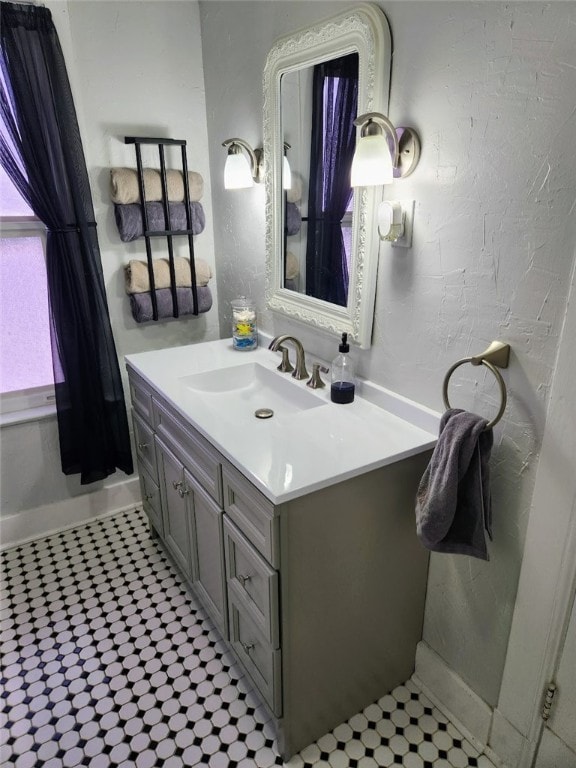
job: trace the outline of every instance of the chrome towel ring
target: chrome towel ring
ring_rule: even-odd
[[[495,417],[487,424],[486,429],[494,427],[502,417],[506,408],[507,398],[507,393],[504,381],[498,369],[508,367],[509,360],[510,346],[502,342],[494,341],[483,354],[475,356],[461,359],[451,366],[444,379],[443,386],[443,403],[448,410],[451,406],[448,397],[448,386],[450,378],[453,373],[457,368],[466,363],[470,363],[475,366],[484,365],[494,374],[500,389],[501,402],[499,410]]]

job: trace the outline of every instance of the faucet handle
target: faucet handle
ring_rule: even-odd
[[[306,382],[306,386],[314,389],[319,388],[324,388],[326,385],[322,379],[320,375],[320,371],[324,373],[328,373],[329,369],[325,366],[317,362],[313,364],[313,370],[311,378]]]
[[[277,366],[277,370],[281,372],[291,372],[295,369],[290,362],[289,357],[289,350],[285,347],[279,345],[278,350],[282,352],[282,359],[281,363]]]

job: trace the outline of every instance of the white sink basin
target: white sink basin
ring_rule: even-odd
[[[283,374],[269,369],[258,363],[247,363],[180,377],[180,383],[208,406],[213,406],[221,413],[254,415],[258,409],[271,409],[275,415],[291,414],[324,405],[325,401],[305,387],[305,383],[292,380],[289,374]]]
[[[245,354],[235,351],[229,338],[130,355],[127,360],[131,369],[160,393],[168,403],[274,504],[279,504],[430,449],[436,442],[441,415],[371,382],[360,380],[354,403],[343,405],[331,404],[328,387],[316,391],[276,369],[280,357],[263,345]],[[276,412],[268,421],[255,418],[254,413],[257,408],[270,408]]]

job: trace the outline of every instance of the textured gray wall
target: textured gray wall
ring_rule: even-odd
[[[394,46],[389,116],[395,123],[416,126],[423,140],[422,160],[414,176],[387,189],[385,196],[416,200],[413,248],[409,252],[381,245],[373,343],[370,351],[353,353],[361,373],[388,388],[442,411],[441,389],[445,371],[459,358],[480,352],[496,337],[513,345],[511,367],[504,373],[510,399],[504,420],[496,427],[492,466],[494,533],[490,563],[454,556],[431,556],[424,639],[487,703],[496,704],[512,617],[526,524],[574,250],[573,213],[576,171],[574,109],[576,101],[576,10],[573,3],[380,2],[390,24]],[[268,50],[277,38],[345,9],[349,4],[330,2],[200,2],[217,259],[222,336],[229,335],[229,301],[242,292],[258,301],[261,326],[272,332],[295,331],[310,352],[331,360],[336,345],[284,318],[270,316],[264,308],[264,190],[224,191],[222,140],[238,135],[257,147],[262,141],[262,72]],[[453,404],[487,415],[496,413],[499,397],[490,375],[467,366],[454,375],[450,392]]]

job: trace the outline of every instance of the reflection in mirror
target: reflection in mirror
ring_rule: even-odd
[[[295,141],[305,144],[299,148],[299,168],[306,169],[300,176],[309,180],[307,198],[295,189],[287,196],[285,219],[285,287],[340,306],[347,305],[351,248],[353,195],[350,183],[350,172],[356,139],[354,120],[357,115],[358,93],[358,53],[351,54],[319,63],[313,67],[284,75],[281,82],[282,124],[284,138],[294,142],[291,133],[295,132]],[[300,196],[301,228],[294,227],[294,208]],[[303,115],[311,115],[310,124],[301,132]],[[294,115],[301,117],[294,126]]]
[[[266,195],[267,307],[334,334],[348,333],[350,339],[363,348],[370,346],[375,289],[378,241],[375,223],[375,206],[382,188],[350,188],[350,171],[358,132],[353,122],[357,115],[369,111],[387,112],[391,44],[387,20],[378,6],[360,2],[347,12],[279,40],[269,52],[264,73],[264,143]],[[293,179],[289,189],[283,190],[283,166],[286,142]]]

